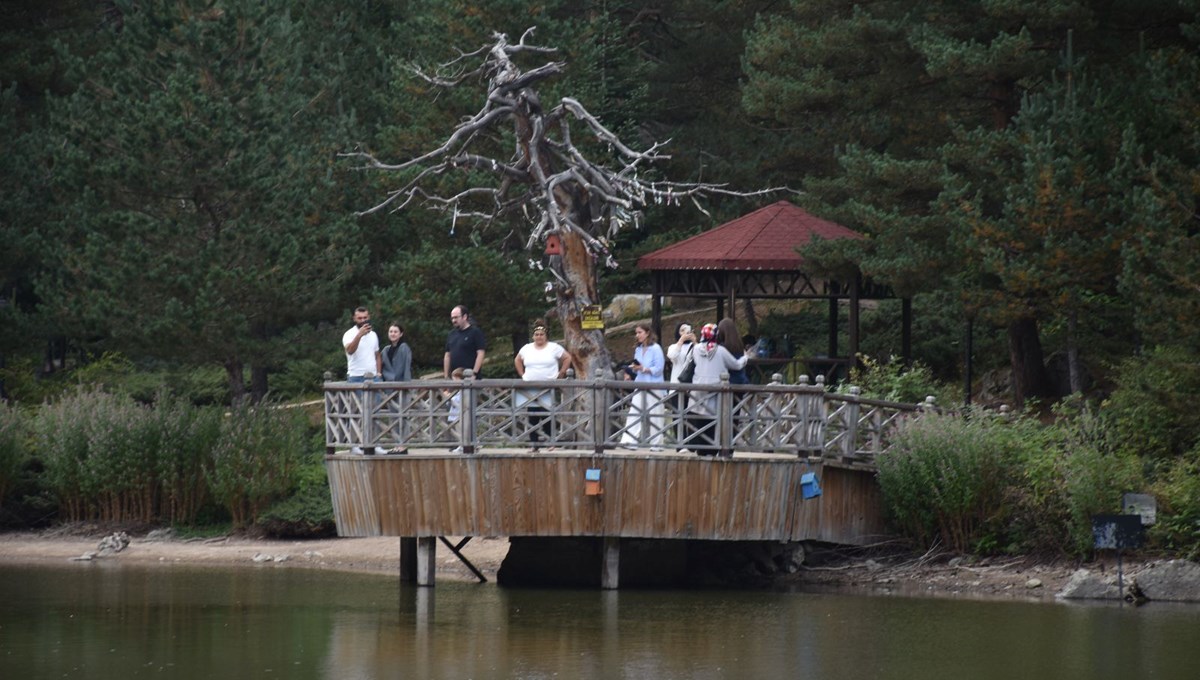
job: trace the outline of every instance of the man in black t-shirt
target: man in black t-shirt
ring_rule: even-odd
[[[457,368],[474,370],[475,378],[480,378],[486,347],[486,341],[484,335],[480,329],[471,324],[467,309],[462,304],[453,308],[451,312],[451,322],[454,328],[447,337],[443,362],[444,377],[449,378],[452,372]]]

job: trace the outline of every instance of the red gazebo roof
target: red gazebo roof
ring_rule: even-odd
[[[848,238],[860,239],[864,236],[841,225],[821,219],[787,201],[779,201],[703,233],[642,256],[637,263],[637,268],[649,270],[715,269],[720,270],[794,270],[804,263],[795,248],[810,242],[815,235],[828,240]]]

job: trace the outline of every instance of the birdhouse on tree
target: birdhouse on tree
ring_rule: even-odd
[[[546,240],[546,244],[544,253],[547,255],[562,255],[562,247],[559,235],[555,233],[547,234]]]

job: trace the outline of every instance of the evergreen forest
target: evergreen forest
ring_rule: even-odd
[[[866,239],[815,243],[803,254],[832,278],[856,270],[913,301],[913,364],[904,366],[892,301],[863,313],[863,362],[853,378],[870,395],[916,401],[935,392],[944,407],[976,401],[968,417],[929,418],[880,472],[892,521],[913,543],[980,552],[1089,553],[1088,516],[1117,510],[1121,492],[1153,493],[1160,504],[1153,549],[1195,556],[1200,546],[1200,0],[660,0],[344,0],[8,0],[0,10],[0,502],[0,525],[37,526],[56,520],[106,519],[157,523],[304,524],[328,531],[319,426],[267,406],[316,398],[324,379],[345,375],[340,339],[357,305],[369,305],[377,328],[393,318],[403,323],[419,372],[440,369],[449,309],[465,302],[486,332],[501,377],[533,320],[550,310],[539,244],[520,221],[475,224],[417,206],[362,215],[410,176],[364,170],[347,153],[408,160],[440,145],[480,104],[471,88],[440,89],[413,74],[536,26],[536,42],[559,52],[528,55],[529,69],[551,58],[567,66],[540,91],[543,102],[573,97],[630,146],[662,144],[670,159],[645,172],[680,182],[720,183],[743,193],[774,185],[795,190],[772,198],[714,194],[692,205],[655,204],[610,243],[617,266],[598,273],[601,296],[651,292],[636,258],[782,198],[866,235]],[[764,333],[821,343],[821,326],[804,312],[758,319]],[[447,195],[481,181],[468,173],[435,179]],[[1001,401],[1014,409],[1005,420],[979,415]],[[953,495],[961,505],[925,507]]]

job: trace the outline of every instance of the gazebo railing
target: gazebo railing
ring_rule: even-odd
[[[355,447],[371,452],[376,448],[445,449],[474,453],[484,449],[527,449],[536,445],[544,449],[598,453],[622,447],[671,451],[684,449],[701,453],[754,452],[870,463],[890,447],[892,438],[903,422],[934,406],[931,397],[921,404],[907,404],[862,398],[854,387],[845,395],[826,391],[823,382],[784,385],[778,373],[769,385],[739,385],[647,384],[596,378],[589,380],[526,381],[510,379],[412,381],[404,382],[325,383],[326,448],[330,454]]]

